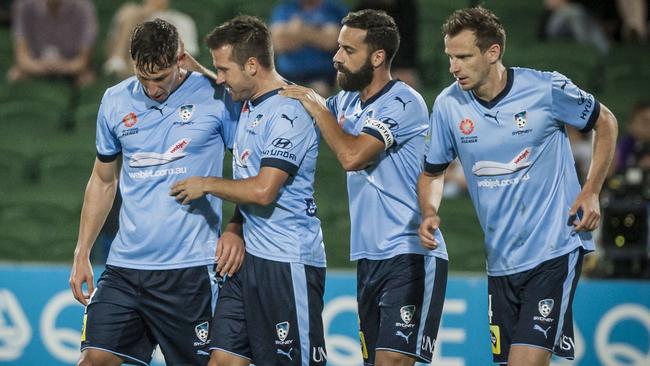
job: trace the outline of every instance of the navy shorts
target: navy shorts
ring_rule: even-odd
[[[357,270],[357,297],[359,310],[360,336],[364,364],[372,366],[375,362],[375,352],[379,350],[396,352],[408,355],[420,362],[430,363],[440,322],[447,283],[448,262],[440,258],[415,254],[403,254],[384,260],[373,260],[363,259],[358,261]]]
[[[107,351],[121,357],[126,364],[145,365],[150,364],[156,344],[160,346],[167,365],[206,365],[209,359],[209,329],[216,293],[216,288],[211,265],[169,270],[145,270],[129,269],[107,265],[97,284],[97,288],[85,310],[82,334],[81,351],[91,348]]]
[[[530,270],[507,276],[488,277],[488,311],[493,358],[495,363],[507,364],[510,346],[520,345],[546,349],[562,358],[573,359],[575,346],[573,329],[572,304],[576,288],[580,275],[584,251],[581,247],[570,253],[544,262]]]
[[[325,365],[327,360],[322,319],[325,269],[296,263],[287,263],[268,260],[246,253],[242,268],[234,275],[225,281],[220,291],[212,328],[210,349],[223,351],[246,359],[258,366],[301,365]]]

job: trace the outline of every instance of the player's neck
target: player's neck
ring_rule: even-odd
[[[504,65],[499,61],[494,67],[492,67],[485,83],[484,83],[474,90],[473,91],[476,97],[487,102],[491,101],[505,89],[507,82],[507,70]]]
[[[288,83],[285,79],[274,70],[263,73],[265,74],[259,76],[259,80],[257,86],[253,95],[249,100],[254,100],[258,97],[263,95],[270,91],[275,90],[287,85]]]
[[[360,99],[364,102],[371,98],[382,90],[386,85],[386,84],[392,80],[392,77],[389,71],[385,70],[387,71],[381,72],[375,72],[375,73],[371,82],[368,86],[361,90],[360,95]]]

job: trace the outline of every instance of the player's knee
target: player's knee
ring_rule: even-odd
[[[375,366],[413,366],[415,363],[415,359],[404,354],[396,352],[378,351],[375,358]]]

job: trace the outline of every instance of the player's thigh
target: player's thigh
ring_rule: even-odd
[[[375,366],[414,366],[416,359],[414,356],[403,354],[398,352],[378,350],[375,355]]]
[[[112,353],[125,360],[137,363],[145,364],[150,362],[155,343],[140,312],[140,306],[137,291],[139,271],[109,266],[100,277],[97,288],[85,310],[82,334],[81,350],[94,349]]]
[[[513,337],[512,345],[530,345],[545,349],[562,357],[573,358],[573,329],[572,304],[577,284],[579,279],[583,254],[580,248],[570,253],[544,262],[532,271],[522,292],[522,304],[516,331]]]
[[[82,351],[77,366],[120,366],[125,361],[113,353],[97,349],[87,349]]]
[[[513,345],[511,347],[508,359],[508,366],[547,366],[550,364],[551,352],[546,349],[528,346],[518,345]]]
[[[149,329],[159,345],[167,363],[177,365],[185,364],[200,365],[207,364],[209,357],[209,345],[210,323],[212,319],[212,307],[214,292],[216,285],[210,265],[199,266],[167,270],[160,270],[148,271],[142,276],[143,286],[141,298],[142,305],[141,314],[146,321]]]
[[[244,261],[243,265],[238,272],[224,282],[220,290],[211,327],[210,341],[211,361],[220,355],[230,355],[250,362],[252,357],[245,313],[243,287],[249,265],[247,261]],[[220,353],[215,357],[216,351]]]
[[[245,261],[253,267],[247,273],[247,286],[252,291],[247,291],[245,296],[247,331],[250,336],[252,355],[252,362],[259,366],[270,365],[323,365],[327,360],[322,319],[325,269],[296,263],[287,263],[272,261],[248,255]]]
[[[237,355],[232,354],[224,351],[215,349],[211,352],[211,356],[209,361],[208,366],[247,366],[251,363],[249,360]]]
[[[389,351],[389,355],[407,362],[410,357],[421,362],[430,362],[432,358],[434,340],[437,336],[446,288],[448,267],[446,259],[410,254],[399,256],[377,263],[379,270],[375,271],[375,275],[382,279],[377,284],[380,288],[379,295],[375,300],[379,309],[379,316],[378,329],[371,329],[377,327],[362,320],[361,325],[363,331],[376,331],[376,336],[374,344],[366,343],[368,353],[363,362],[369,364],[375,364],[374,351]],[[400,353],[405,358],[400,358]]]

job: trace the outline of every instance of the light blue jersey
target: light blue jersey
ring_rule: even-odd
[[[169,195],[171,186],[177,181],[194,176],[222,176],[224,148],[231,146],[236,128],[237,112],[221,87],[216,89],[203,75],[190,73],[181,85],[161,104],[147,97],[138,78],[132,77],[107,90],[100,105],[97,122],[96,147],[99,160],[106,162],[113,161],[121,154],[123,158],[119,186],[123,201],[120,213],[118,233],[111,246],[107,264],[134,269],[167,269],[182,268],[213,263],[221,224],[221,200],[210,195],[194,201],[186,207]]]
[[[233,179],[251,178],[258,175],[261,167],[273,167],[285,171],[289,176],[279,191],[276,199],[271,205],[240,204],[239,208],[244,218],[244,237],[246,244],[246,251],[255,256],[274,261],[297,263],[325,268],[326,261],[320,221],[316,216],[316,204],[313,197],[313,185],[319,146],[319,136],[312,119],[298,101],[278,95],[279,88],[245,103],[239,121],[233,153]]]
[[[426,170],[432,173],[442,171],[457,155],[463,167],[469,191],[485,236],[488,275],[493,276],[507,275],[528,270],[545,261],[568,253],[579,247],[591,250],[595,248],[589,233],[577,233],[568,224],[570,208],[580,191],[575,165],[565,127],[566,123],[586,132],[592,128],[599,115],[600,105],[593,96],[581,90],[567,78],[559,73],[543,72],[521,68],[508,69],[506,88],[490,103],[477,99],[472,92],[464,91],[455,83],[445,89],[436,99],[431,117],[433,128],[431,143],[426,158]]]
[[[412,88],[400,81],[392,80],[381,91],[364,103],[357,92],[342,92],[328,99],[328,107],[346,133],[357,136],[361,133],[371,134],[385,144],[385,148],[367,168],[347,173],[347,180],[351,227],[351,260],[365,259],[378,260],[388,259],[401,254],[419,254],[447,259],[446,247],[441,233],[438,229],[435,234],[440,246],[435,250],[428,250],[421,246],[418,231],[421,219],[416,193],[418,176],[422,172],[425,149],[425,138],[429,129],[427,106],[422,97]]]

